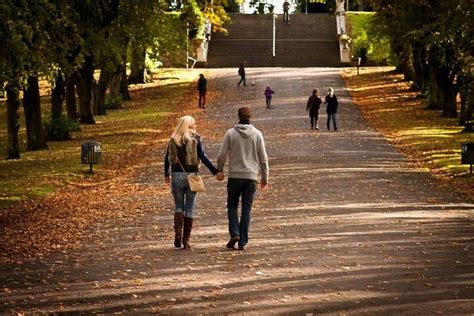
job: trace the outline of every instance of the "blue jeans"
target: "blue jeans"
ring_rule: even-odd
[[[179,213],[183,213],[184,217],[193,218],[194,216],[196,192],[190,191],[187,179],[186,174],[182,172],[172,172],[171,177],[171,185],[175,206],[175,212]]]
[[[240,237],[239,246],[245,246],[248,242],[248,234],[250,223],[250,218],[252,206],[257,186],[257,181],[249,179],[241,179],[229,178],[227,185],[228,194],[227,205],[229,228],[229,233],[231,237],[238,236]],[[240,196],[242,203],[242,211],[239,223],[238,209]]]
[[[337,130],[336,117],[336,113],[328,113],[327,116],[327,129],[330,130],[330,125],[331,117],[333,122],[334,128],[334,130]]]

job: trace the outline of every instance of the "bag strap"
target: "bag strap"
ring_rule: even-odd
[[[177,159],[180,166],[183,172],[183,173],[187,173],[186,172],[178,156],[178,153],[176,153],[176,159]]]

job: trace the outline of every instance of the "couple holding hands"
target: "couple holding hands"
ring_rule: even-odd
[[[187,174],[197,174],[199,170],[199,165],[201,161],[219,181],[224,181],[224,165],[229,156],[227,192],[227,210],[230,239],[226,247],[232,249],[238,244],[238,250],[243,250],[248,242],[248,235],[252,205],[257,187],[258,176],[260,173],[260,189],[265,188],[268,183],[269,170],[267,154],[262,133],[249,122],[252,115],[250,107],[243,107],[238,110],[239,123],[225,133],[223,142],[219,151],[217,161],[217,169],[205,154],[201,138],[196,131],[196,124],[194,118],[190,116],[184,116],[178,119],[177,125],[169,142],[165,157],[165,183],[170,184],[175,206],[174,221],[175,238],[174,245],[178,248],[190,249],[189,241],[192,229],[195,212],[195,199],[197,193],[190,190],[187,178]],[[240,220],[238,212],[239,200],[241,200],[242,210]]]

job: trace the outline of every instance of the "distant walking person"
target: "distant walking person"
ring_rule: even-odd
[[[239,250],[243,250],[248,242],[248,236],[252,206],[257,187],[258,174],[260,173],[260,189],[265,188],[268,182],[269,174],[268,160],[263,137],[261,132],[250,123],[251,111],[249,107],[243,107],[238,110],[239,123],[225,133],[223,143],[218,153],[217,168],[219,172],[216,177],[219,180],[223,180],[224,176],[223,171],[227,155],[229,156],[229,171],[227,187],[227,207],[230,239],[226,247],[232,249],[237,242]],[[242,210],[240,220],[238,214],[239,199],[241,199]]]
[[[327,117],[327,129],[330,130],[330,122],[332,118],[334,129],[336,131],[338,130],[337,126],[336,117],[338,106],[338,101],[333,88],[328,88],[328,93],[325,98],[325,103],[327,106],[326,111],[328,116]]]
[[[267,86],[264,92],[265,98],[266,96],[266,107],[267,109],[271,109],[272,107],[271,105],[272,95],[276,93],[270,88],[272,87],[268,86]]]
[[[289,19],[289,10],[291,6],[288,0],[284,0],[286,1],[283,4],[283,22],[286,24],[290,24]]]
[[[175,205],[174,221],[175,237],[174,243],[175,247],[180,248],[182,244],[184,249],[190,249],[189,241],[192,229],[195,210],[195,201],[197,193],[190,190],[187,177],[188,174],[198,174],[200,162],[203,162],[213,175],[217,175],[217,170],[205,154],[201,138],[197,133],[195,119],[190,116],[184,116],[178,119],[175,129],[168,144],[164,164],[165,182],[171,185],[171,189]]]
[[[199,93],[199,107],[204,109],[205,107],[206,109],[206,100],[207,84],[207,80],[202,73],[201,75],[200,73],[199,78],[197,84],[197,89]]]
[[[246,85],[245,68],[245,63],[244,63],[239,66],[238,73],[241,78],[239,82],[238,81],[238,85],[239,87],[242,82],[245,87]]]
[[[311,125],[311,130],[319,130],[318,121],[319,112],[320,106],[322,102],[318,89],[314,89],[312,94],[309,98],[307,104],[306,111],[309,112],[310,121]]]

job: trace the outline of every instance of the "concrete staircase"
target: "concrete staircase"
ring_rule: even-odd
[[[237,67],[244,60],[248,67],[341,67],[338,38],[337,38],[335,17],[327,14],[298,14],[290,15],[290,25],[283,24],[283,15],[278,15],[276,22],[276,56],[272,57],[272,40],[273,28],[272,15],[255,15],[231,14],[232,22],[225,26],[230,32],[226,35],[214,33],[209,48],[207,66],[212,68],[227,67]]]

